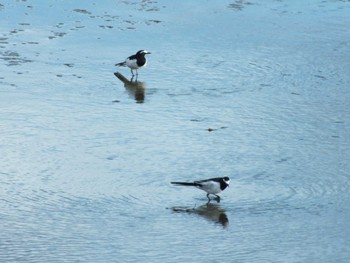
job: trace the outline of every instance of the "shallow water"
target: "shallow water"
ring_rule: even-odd
[[[0,43],[0,147],[1,151],[0,190],[0,262],[308,262],[347,262],[350,255],[349,206],[350,137],[349,108],[350,60],[349,1],[213,1],[200,5],[195,1],[136,1],[72,2],[27,0],[23,1],[2,1],[0,5],[1,28]],[[171,186],[170,181],[203,179],[218,176],[231,176],[231,186],[221,194],[222,202],[206,205],[206,194],[196,189]],[[112,73],[117,71],[128,80],[131,76],[129,70],[113,66],[141,48],[152,52],[147,67],[139,71],[138,83],[123,82]]]

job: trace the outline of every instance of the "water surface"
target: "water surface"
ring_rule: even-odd
[[[1,28],[0,41],[0,147],[1,151],[0,190],[0,262],[319,262],[347,262],[349,257],[350,145],[349,105],[350,63],[349,1],[212,1],[199,4],[195,1],[108,1],[100,2],[28,1],[3,1],[0,5]],[[221,194],[222,202],[207,204],[205,193],[195,189],[171,186],[170,181],[194,180],[229,175],[232,185]],[[140,70],[137,83],[131,82],[129,69],[113,66],[140,49],[150,50],[148,67]],[[117,72],[127,79],[124,83],[113,74]]]

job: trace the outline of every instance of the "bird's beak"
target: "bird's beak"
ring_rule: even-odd
[[[151,52],[147,51],[147,54],[151,54]]]

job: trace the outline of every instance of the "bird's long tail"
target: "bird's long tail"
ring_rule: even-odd
[[[126,66],[126,62],[125,61],[120,63],[115,64],[115,66]]]
[[[179,185],[190,186],[199,186],[199,184],[197,183],[181,182],[171,182],[171,184]]]

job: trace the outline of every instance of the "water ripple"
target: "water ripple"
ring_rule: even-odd
[[[348,178],[338,178],[338,180],[333,180],[334,178],[330,181],[321,181],[310,183],[306,181],[303,185],[295,186],[289,186],[284,183],[284,185],[266,184],[266,182],[252,184],[247,182],[236,184],[234,195],[237,201],[229,206],[236,211],[249,211],[249,213],[258,215],[270,212],[275,213],[293,213],[293,211],[301,209],[308,213],[315,213],[317,214],[330,204],[328,200],[333,200],[334,203],[342,203],[342,196],[346,195],[350,189],[350,183]]]

